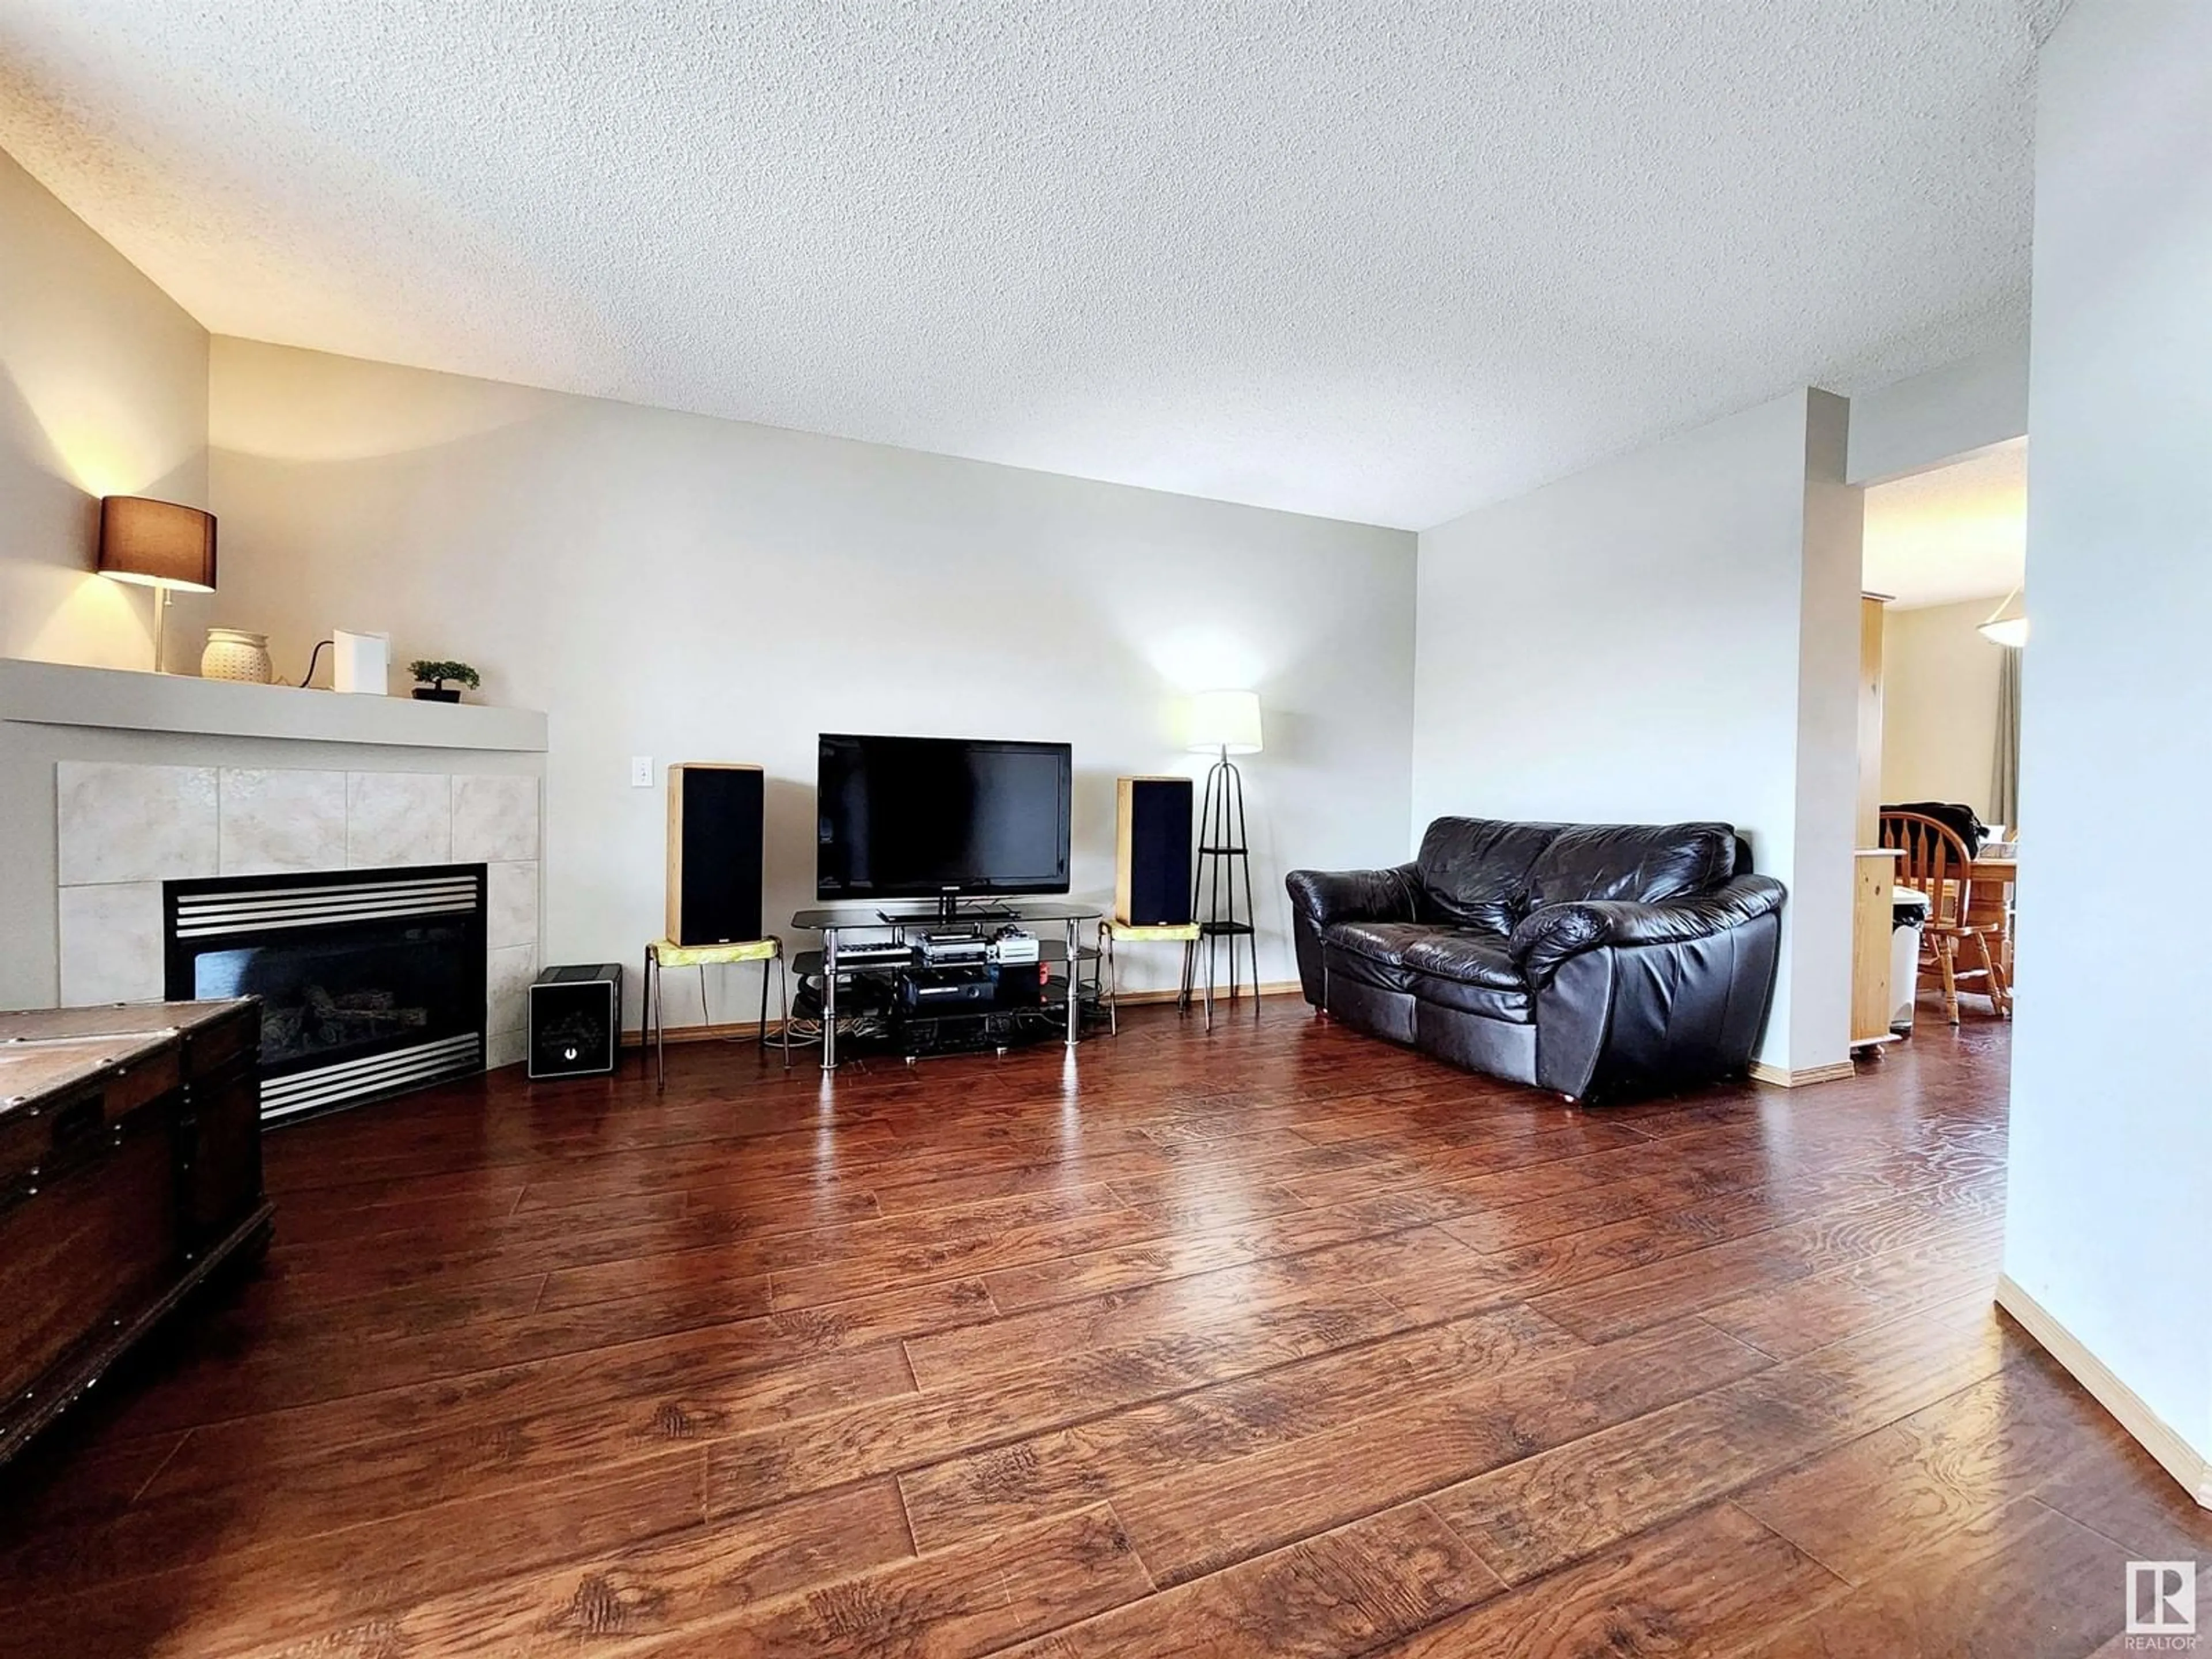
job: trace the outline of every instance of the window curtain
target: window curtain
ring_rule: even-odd
[[[2018,830],[2018,784],[2022,650],[2017,647],[2002,647],[2000,670],[1998,713],[1989,815],[1991,821],[2006,826],[2008,836]]]

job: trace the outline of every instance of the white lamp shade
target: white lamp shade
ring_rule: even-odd
[[[1252,754],[1262,750],[1260,700],[1255,691],[1224,690],[1197,692],[1191,700],[1188,741],[1193,751]]]
[[[2029,632],[2028,619],[2020,603],[2021,589],[2016,587],[2009,592],[1987,620],[1978,625],[1978,631],[1991,642],[2001,646],[2018,647],[2027,645]]]

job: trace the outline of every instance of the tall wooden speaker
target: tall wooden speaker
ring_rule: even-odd
[[[1115,920],[1129,926],[1186,925],[1192,921],[1192,837],[1194,786],[1188,777],[1121,777],[1117,781]]]
[[[691,763],[669,765],[666,771],[667,819],[666,937],[678,945],[700,945],[751,940],[762,938],[764,775],[757,765]]]

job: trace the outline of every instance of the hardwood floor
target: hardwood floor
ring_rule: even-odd
[[[636,1078],[532,1088],[511,1073],[278,1132],[268,1146],[279,1235],[267,1262],[0,1480],[0,1659],[18,1656],[987,1655],[2078,1655],[2122,1649],[2124,1562],[2212,1556],[2212,1522],[1990,1304],[2001,1229],[2008,1029],[1934,1024],[1855,1079],[1792,1094],[1746,1084],[1681,1100],[1581,1113],[1317,1022],[1287,999],[1211,1036],[1159,1009],[1079,1049],[787,1075],[722,1044],[675,1050],[665,1097]]]

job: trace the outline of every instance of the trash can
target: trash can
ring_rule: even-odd
[[[1899,1035],[1910,1035],[1914,1022],[1918,969],[1923,929],[1929,912],[1929,899],[1925,893],[1899,886],[1893,894],[1892,946],[1890,969],[1893,1005],[1889,1029]]]

